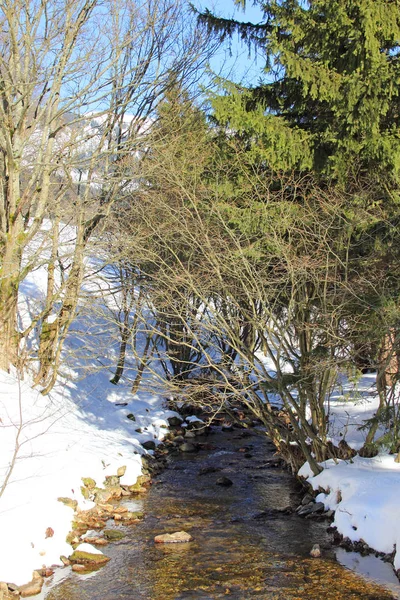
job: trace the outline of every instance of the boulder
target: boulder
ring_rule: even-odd
[[[115,513],[120,514],[126,513],[128,512],[128,508],[126,506],[122,506],[122,505],[113,509],[114,515]]]
[[[108,545],[108,541],[105,539],[100,537],[96,537],[94,538],[84,538],[85,540],[96,546],[104,546]]]
[[[0,600],[8,600],[12,597],[11,596],[9,593],[8,585],[4,582],[0,582]]]
[[[128,487],[129,492],[132,493],[143,493],[147,491],[147,488],[143,486],[151,480],[150,476],[146,475],[140,475],[134,484]]]
[[[111,476],[106,476],[105,479],[104,484],[106,488],[111,488],[118,487],[119,485],[119,477],[116,475],[109,475]]]
[[[297,514],[300,516],[306,516],[315,513],[323,512],[325,508],[324,503],[320,502],[310,502],[310,503],[297,509]]]
[[[310,556],[314,558],[318,558],[321,557],[321,550],[319,544],[314,544],[310,552]]]
[[[109,490],[97,489],[95,495],[96,503],[101,504],[107,504],[112,498],[112,494]]]
[[[66,497],[59,497],[57,500],[67,506],[71,508],[75,511],[77,508],[78,504],[77,500],[74,500],[70,498]]]
[[[125,537],[125,533],[115,529],[105,529],[104,532],[104,537],[108,540],[112,541],[116,541],[121,539]]]
[[[205,475],[217,472],[221,470],[221,468],[219,467],[211,466],[207,466],[200,469],[198,475]]]
[[[38,572],[34,570],[32,579],[30,582],[19,587],[18,591],[19,591],[21,597],[28,597],[36,595],[40,593],[43,585],[44,580]]]
[[[217,478],[216,484],[224,487],[228,487],[233,485],[233,482],[227,477],[224,476],[218,479]]]
[[[125,521],[131,521],[136,522],[143,519],[145,515],[142,511],[129,511],[123,515],[124,522]]]
[[[188,443],[184,443],[179,446],[179,450],[182,452],[195,452],[197,449],[195,445],[189,442]]]
[[[187,430],[190,430],[200,432],[204,432],[206,425],[203,421],[199,420],[190,420],[189,418],[187,425]]]
[[[85,565],[79,564],[73,564],[72,567],[72,571],[80,573],[87,573],[88,571],[87,567]]]
[[[87,489],[92,490],[96,487],[96,483],[95,480],[89,477],[83,477],[82,480],[83,484]]]
[[[70,563],[75,564],[101,566],[108,562],[110,558],[106,556],[99,550],[87,543],[83,543],[79,545],[69,557]]]
[[[141,443],[142,447],[146,449],[147,450],[154,450],[156,449],[156,445],[154,441],[152,440],[148,440],[146,441]]]
[[[184,531],[181,531],[170,534],[168,533],[159,535],[154,538],[155,543],[185,543],[189,542],[193,539],[191,535]]]
[[[313,496],[309,493],[306,493],[302,500],[301,505],[304,506],[310,504],[314,500]]]
[[[185,440],[183,436],[182,435],[178,435],[174,437],[172,441],[174,442],[172,443],[179,444],[184,443]]]
[[[181,417],[177,416],[174,416],[167,418],[168,424],[169,422],[170,427],[178,427],[183,423],[183,419]]]

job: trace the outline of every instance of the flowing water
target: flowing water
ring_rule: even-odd
[[[236,600],[262,599],[286,600],[309,599],[346,599],[381,600],[400,597],[400,588],[390,566],[370,556],[365,564],[359,555],[338,550],[338,558],[326,530],[328,521],[318,522],[283,513],[279,509],[298,505],[301,499],[297,485],[289,473],[270,464],[273,450],[264,436],[254,433],[246,435],[238,429],[231,433],[214,433],[203,439],[204,447],[196,453],[171,455],[168,468],[159,476],[144,499],[139,501],[129,501],[131,510],[144,510],[146,517],[142,523],[123,529],[127,535],[122,541],[108,545],[103,552],[113,559],[98,572],[87,575],[72,574],[69,569],[58,570],[56,577],[66,579],[41,593],[47,600],[211,600],[221,598]],[[154,535],[183,530],[193,535],[193,542],[180,544],[153,544]],[[322,559],[311,559],[308,553],[315,542],[322,547]],[[224,475],[234,483],[229,487],[222,487],[215,482]],[[350,565],[365,576],[358,575],[342,564]]]

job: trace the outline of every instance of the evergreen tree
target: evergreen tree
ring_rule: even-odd
[[[253,140],[257,140],[269,164],[277,168],[314,168],[318,173],[343,179],[349,172],[366,173],[382,188],[381,194],[397,197],[397,184],[400,166],[399,107],[400,57],[400,8],[398,0],[271,0],[255,0],[265,14],[261,24],[242,23],[232,20],[215,18],[208,10],[198,17],[222,38],[237,33],[245,40],[254,44],[265,53],[267,83],[247,89],[229,85],[227,96],[215,99],[216,116],[238,131],[246,131]]]

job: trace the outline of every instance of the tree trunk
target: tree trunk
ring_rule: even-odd
[[[3,260],[0,271],[0,369],[9,371],[11,365],[16,365],[18,356],[19,338],[17,328],[17,316],[18,294],[20,279],[21,253],[19,242],[19,238],[23,233],[21,218],[17,218],[8,233],[6,242],[4,248]]]
[[[66,282],[64,296],[61,307],[55,320],[50,323],[46,320],[43,324],[40,339],[39,350],[40,366],[38,374],[36,378],[37,383],[41,382],[45,386],[41,393],[45,394],[49,393],[54,385],[61,357],[62,348],[70,326],[75,316],[78,303],[80,288],[82,280],[84,267],[84,252],[87,240],[85,237],[85,229],[82,216],[80,214],[81,222],[77,227],[77,239],[75,247],[73,259],[68,278]],[[51,299],[47,297],[47,304]],[[56,299],[53,296],[52,301]]]
[[[371,425],[366,438],[365,447],[372,445],[379,426],[379,416],[387,404],[387,399],[388,391],[393,388],[398,378],[399,366],[398,358],[395,345],[396,333],[393,327],[385,335],[381,344],[378,356],[378,366],[376,382],[379,399],[379,406],[376,414],[376,418]]]
[[[109,382],[117,386],[123,374],[125,362],[127,344],[130,332],[127,320],[125,316],[124,321],[120,328],[121,332],[121,339],[118,362],[115,373],[113,377]]]

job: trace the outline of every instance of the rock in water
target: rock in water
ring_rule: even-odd
[[[156,449],[156,445],[154,441],[152,440],[148,440],[140,444],[147,450],[154,450]]]
[[[74,564],[74,563],[97,566],[101,566],[110,560],[110,558],[104,555],[101,551],[87,543],[82,543],[76,548],[69,558],[70,562]]]
[[[181,417],[177,416],[174,416],[167,418],[168,424],[169,422],[170,427],[178,427],[183,423],[183,419]]]
[[[310,514],[323,512],[325,507],[323,502],[311,502],[310,503],[304,506],[300,505],[300,506],[297,510],[298,515],[301,516],[306,516]]]
[[[224,476],[218,479],[217,478],[216,484],[224,487],[228,487],[233,485],[233,482],[227,477]]]
[[[33,577],[32,581],[19,587],[19,593],[22,598],[36,595],[40,593],[43,585],[43,579],[36,570],[33,573]]]
[[[310,552],[310,556],[314,558],[318,558],[321,557],[321,550],[319,544],[314,544]]]
[[[189,442],[187,443],[183,443],[183,444],[179,446],[180,451],[183,452],[195,452],[197,449],[195,445]]]
[[[182,543],[189,542],[193,539],[191,535],[184,531],[181,531],[170,534],[163,534],[159,535],[154,538],[155,543]]]
[[[222,431],[225,432],[231,432],[234,430],[233,425],[232,423],[224,421],[222,425]]]
[[[119,540],[125,537],[125,533],[115,529],[105,529],[104,532],[104,536],[109,540],[114,541]]]

